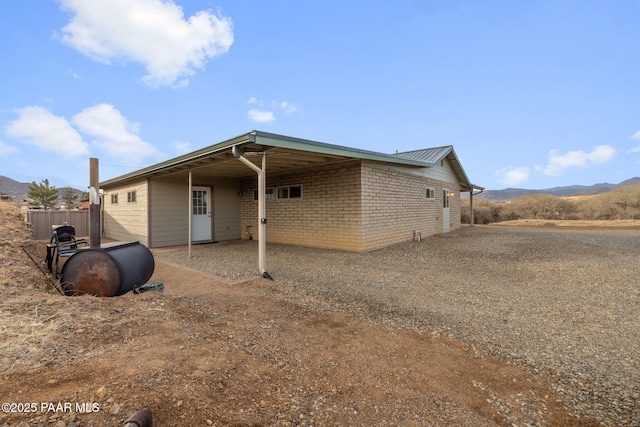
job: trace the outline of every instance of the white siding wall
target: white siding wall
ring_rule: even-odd
[[[189,201],[188,186],[188,178],[184,177],[168,177],[166,178],[155,178],[150,181],[150,187],[151,201],[150,205],[151,237],[151,243],[152,247],[159,247],[181,245],[188,243],[188,218],[189,212],[188,205]]]
[[[188,177],[171,176],[163,178],[155,178],[150,181],[151,207],[151,243],[152,247],[183,245],[188,243],[189,198],[188,185]],[[224,180],[195,178],[193,184],[195,186],[207,186],[212,189],[213,223],[213,239],[219,241],[237,239],[241,238],[240,223],[240,197],[238,196],[239,186],[235,180]]]
[[[136,183],[124,186],[106,189],[104,195],[104,233],[105,237],[119,241],[138,241],[149,246],[148,235],[148,188],[147,181],[141,181]],[[130,191],[135,191],[136,195],[136,202],[128,202],[127,196]],[[111,203],[113,194],[118,194],[118,204]]]
[[[459,180],[451,166],[451,164],[449,160],[445,158],[442,166],[436,166],[429,168],[414,168],[394,166],[392,168],[399,171],[410,173],[426,177],[438,181],[446,183],[451,183],[456,185],[456,188],[459,184]]]
[[[214,228],[214,239],[218,241],[238,239],[241,238],[241,230],[240,225],[241,221],[240,208],[240,202],[241,198],[238,196],[239,184],[235,181],[224,181],[215,181],[213,185],[213,206]]]

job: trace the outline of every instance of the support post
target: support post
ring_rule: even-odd
[[[258,260],[260,274],[264,277],[273,280],[273,279],[266,270],[266,223],[267,225],[266,211],[266,153],[256,153],[262,155],[262,168],[258,167],[246,158],[239,151],[236,146],[232,146],[232,154],[239,160],[257,173],[258,177],[258,249],[259,253]]]
[[[89,198],[89,215],[90,219],[89,224],[89,240],[91,248],[98,248],[101,246],[100,213],[99,179],[99,162],[97,158],[90,158],[90,175]]]
[[[192,223],[193,213],[192,215],[193,210],[192,181],[192,170],[189,170],[188,183],[188,207],[189,211],[188,216],[188,257],[190,260],[192,256],[191,252],[192,240]]]
[[[474,226],[474,215],[473,196],[473,187],[470,192],[470,226]]]
[[[266,272],[266,208],[266,154],[263,153],[262,158],[262,167],[260,172],[258,175],[258,192],[259,196],[258,205],[258,228],[259,250],[259,266],[260,274],[264,276]]]

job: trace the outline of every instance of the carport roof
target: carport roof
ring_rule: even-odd
[[[451,146],[415,151],[393,155],[296,138],[254,130],[222,142],[124,175],[101,182],[100,186],[104,188],[154,176],[178,175],[187,174],[191,171],[198,175],[218,177],[235,177],[252,176],[254,172],[236,159],[232,153],[233,146],[258,166],[261,156],[252,154],[267,153],[267,167],[269,174],[357,159],[421,168],[435,166],[445,157],[449,156],[458,175],[462,189],[481,188],[470,183],[459,162]]]

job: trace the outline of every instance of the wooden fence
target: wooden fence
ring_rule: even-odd
[[[47,240],[51,238],[52,232],[52,227],[58,225],[71,225],[75,227],[76,231],[76,236],[89,236],[89,210],[49,210],[45,211],[29,210],[27,213],[27,221],[32,224],[32,238],[35,240]]]

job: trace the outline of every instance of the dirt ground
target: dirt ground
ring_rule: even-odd
[[[23,246],[43,267],[44,242],[31,242],[19,217],[1,210],[0,230],[7,238],[0,243],[0,384],[0,426],[120,426],[131,413],[145,407],[152,412],[155,426],[290,426],[452,425],[461,426],[524,425],[596,425],[588,420],[568,417],[561,398],[552,393],[552,376],[490,356],[473,357],[466,343],[444,337],[373,325],[351,313],[310,309],[292,300],[310,298],[278,283],[259,278],[233,282],[157,260],[152,282],[163,282],[166,291],[109,298],[65,297],[55,293],[21,247]]]

